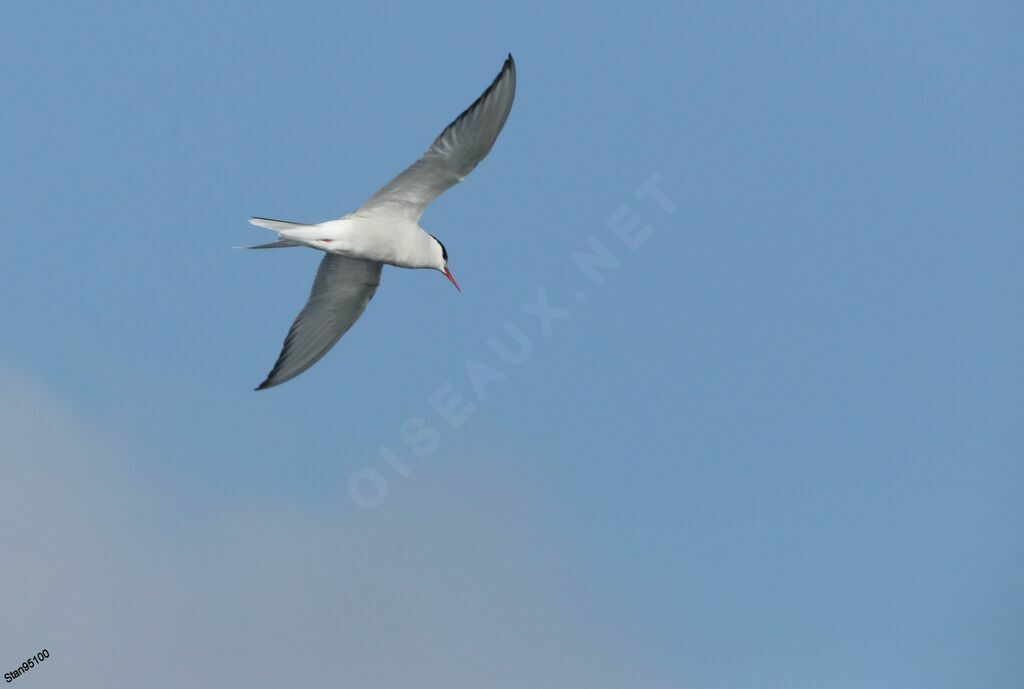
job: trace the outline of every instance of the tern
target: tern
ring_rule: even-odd
[[[307,224],[255,217],[249,223],[277,232],[278,241],[245,248],[262,249],[304,246],[324,251],[307,303],[292,324],[275,365],[256,391],[279,385],[303,373],[323,357],[360,317],[379,286],[383,264],[412,269],[432,269],[441,272],[460,290],[448,267],[448,254],[442,242],[418,225],[426,207],[445,191],[466,177],[489,152],[509,116],[516,89],[516,69],[511,53],[490,86],[437,137],[421,157],[373,195],[356,212],[319,224]]]

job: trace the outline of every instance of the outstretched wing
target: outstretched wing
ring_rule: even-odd
[[[373,195],[356,213],[362,215],[376,214],[403,217],[417,223],[428,205],[442,193],[463,179],[489,152],[506,121],[514,99],[516,84],[516,72],[513,57],[509,55],[497,77],[475,102],[447,126],[422,157]]]
[[[331,348],[362,314],[379,285],[382,263],[354,259],[334,254],[326,254],[320,265],[308,301],[292,325],[274,367],[257,390],[262,390],[288,381],[311,367]]]

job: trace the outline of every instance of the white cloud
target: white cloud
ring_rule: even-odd
[[[492,463],[447,461],[374,511],[354,509],[339,485],[337,500],[327,504],[249,503],[206,517],[175,520],[189,511],[188,494],[168,496],[132,471],[132,461],[144,461],[146,448],[118,448],[123,439],[102,437],[76,412],[23,373],[0,369],[4,398],[0,403],[1,471],[4,478],[0,540],[5,562],[0,575],[0,664],[6,672],[43,646],[52,657],[17,681],[20,687],[360,687],[591,687],[637,685],[622,648],[574,593],[574,582],[587,574],[573,571],[573,557],[546,537],[531,489],[510,475],[495,475]]]

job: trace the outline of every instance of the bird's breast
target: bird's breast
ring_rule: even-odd
[[[429,267],[428,257],[424,255],[424,237],[428,237],[415,223],[381,222],[355,217],[348,217],[322,226],[324,235],[316,248],[353,258],[367,260],[408,268]]]

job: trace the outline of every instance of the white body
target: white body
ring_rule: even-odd
[[[357,212],[329,222],[278,232],[281,237],[303,245],[329,253],[406,268],[427,268],[438,269],[437,245],[436,240],[415,222],[399,217],[364,216]]]

